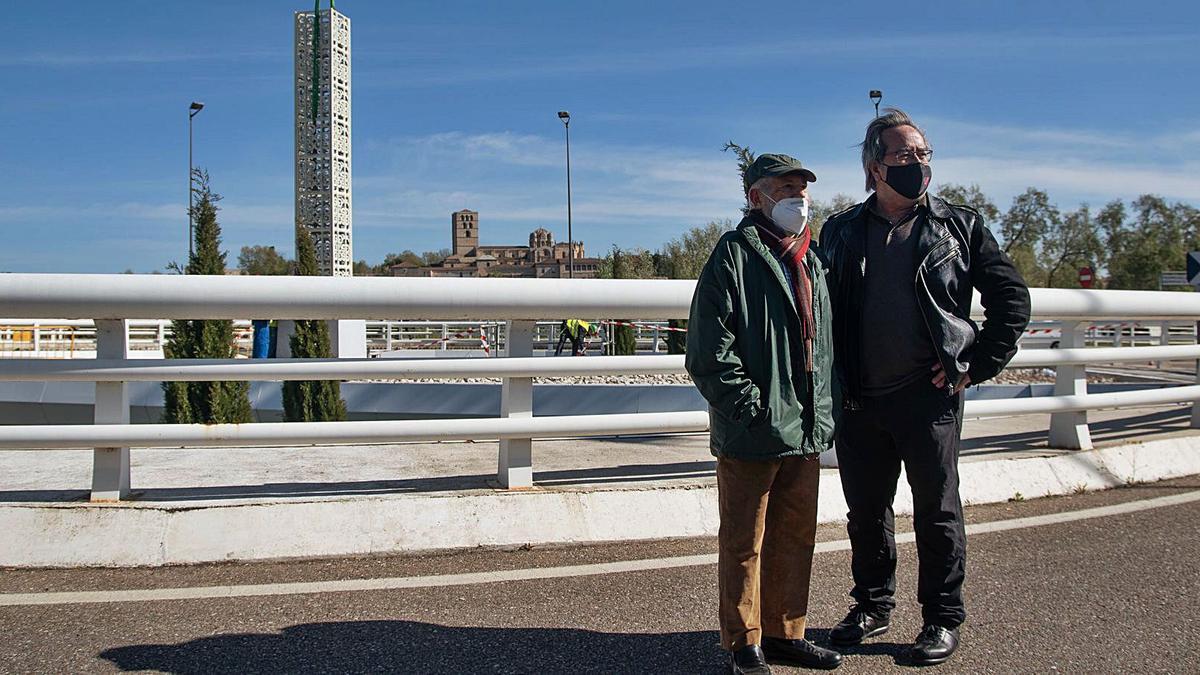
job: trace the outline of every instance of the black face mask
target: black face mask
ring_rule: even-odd
[[[886,165],[886,177],[883,181],[899,194],[909,199],[917,199],[924,193],[930,184],[932,173],[929,164],[913,163],[899,166],[892,166]]]

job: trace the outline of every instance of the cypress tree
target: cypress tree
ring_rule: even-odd
[[[164,423],[243,423],[252,421],[247,382],[164,382]],[[193,172],[195,203],[191,213],[194,224],[194,250],[185,269],[188,275],[224,275],[226,254],[220,250],[220,228],[216,217],[220,195],[211,192],[208,173],[198,169]],[[195,358],[230,359],[236,356],[232,320],[173,320],[172,335],[163,347],[166,358]]]
[[[282,393],[285,421],[339,421],[347,418],[345,402],[340,397],[340,381],[285,381],[283,385]],[[322,320],[296,320],[295,331],[290,340],[292,358],[331,358],[332,352],[329,331],[326,322]],[[296,275],[318,276],[318,268],[314,244],[307,228],[296,225]]]
[[[686,333],[677,331],[667,331],[666,343],[669,354],[684,354],[686,350]],[[687,328],[688,320],[684,319],[673,319],[668,321],[668,327],[686,330]]]
[[[609,348],[610,355],[636,355],[636,338],[633,326],[617,324],[613,326],[612,335],[612,342]],[[615,246],[612,253],[612,279],[630,278],[629,262],[625,253]]]

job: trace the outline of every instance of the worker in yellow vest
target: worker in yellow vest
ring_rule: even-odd
[[[572,356],[578,356],[583,355],[585,346],[585,337],[598,334],[596,327],[586,321],[578,319],[567,319],[562,322],[559,328],[560,338],[554,356],[560,356],[566,342],[569,338],[572,345]]]

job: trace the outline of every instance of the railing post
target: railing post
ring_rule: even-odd
[[[368,354],[366,339],[366,321],[362,319],[338,319],[329,322],[331,341],[335,357],[340,359],[357,358],[366,358]]]
[[[128,447],[94,448],[91,502],[114,502],[127,498],[130,490],[130,452]],[[95,389],[94,422],[98,424],[130,424],[130,414],[128,390],[126,382],[96,382]],[[129,353],[127,332],[128,320],[95,320],[97,359],[127,359]]]
[[[1200,400],[1193,402],[1191,420],[1191,428],[1200,428]],[[1200,344],[1200,319],[1194,323],[1195,339],[1196,344]],[[1196,362],[1196,367],[1195,382],[1200,385],[1200,358]]]
[[[1168,346],[1171,344],[1170,339],[1170,329],[1171,321],[1165,320],[1161,322],[1159,345]],[[1165,362],[1161,360],[1154,362],[1155,367],[1162,368]]]
[[[1050,447],[1074,449],[1091,449],[1092,445],[1086,411],[1052,413],[1048,439]],[[1086,364],[1059,364],[1056,368],[1054,396],[1083,395],[1087,394]],[[1079,322],[1063,322],[1060,347],[1067,349],[1084,347],[1085,326]]]
[[[501,487],[509,490],[533,488],[532,455],[532,442],[530,438],[500,439],[497,478]],[[502,386],[501,417],[533,417],[533,400],[532,377],[504,377]],[[508,357],[533,356],[533,339],[536,328],[536,321],[507,321],[506,352]]]

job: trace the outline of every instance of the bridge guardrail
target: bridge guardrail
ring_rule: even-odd
[[[531,358],[539,320],[576,316],[686,318],[694,281],[260,277],[0,274],[0,316],[95,319],[97,360],[0,359],[0,380],[76,380],[96,382],[95,425],[88,427],[0,426],[0,447],[38,449],[94,447],[92,499],[96,501],[121,500],[129,493],[129,447],[220,446],[377,442],[461,438],[499,438],[498,479],[502,486],[515,489],[532,487],[532,438],[707,430],[706,412],[533,417],[532,378],[590,374],[682,372],[682,357],[662,355],[576,359]],[[503,377],[500,419],[226,425],[130,425],[127,381],[250,379],[391,379],[399,377]],[[465,321],[506,320],[506,358],[417,360],[387,359],[228,361],[131,359],[128,325],[134,319],[240,319],[248,316],[323,319],[418,319],[433,316]],[[1200,399],[1200,386],[1190,385],[1147,391],[1087,395],[1085,364],[1099,362],[1200,358],[1200,346],[1083,348],[1089,321],[1194,319],[1200,316],[1200,295],[1163,292],[1032,289],[1034,318],[1061,321],[1060,350],[1022,350],[1011,366],[1054,366],[1057,370],[1054,396],[1033,399],[967,402],[968,417],[1051,412],[1049,436],[1052,447],[1090,448],[1086,410]]]

